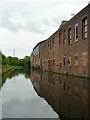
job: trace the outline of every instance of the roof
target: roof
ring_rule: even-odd
[[[47,40],[44,40],[38,43],[37,44],[33,49],[33,50],[39,45],[40,45],[46,41]]]

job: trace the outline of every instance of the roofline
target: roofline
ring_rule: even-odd
[[[39,45],[46,41],[47,40],[44,40],[38,43],[37,44],[33,49],[33,50]]]
[[[57,30],[49,37],[45,40],[42,41],[38,43],[37,44],[33,49],[34,50],[38,45],[43,43],[47,41],[50,41],[48,40],[52,37],[58,32],[66,25],[72,20],[79,14],[81,13],[79,12],[83,12],[82,11],[90,6],[90,4],[89,4],[81,10],[74,16],[63,25],[59,28],[57,29],[59,30]],[[62,20],[65,21],[67,20]]]
[[[47,37],[47,42],[52,36],[53,38],[54,34],[56,34],[58,32],[67,24],[72,20],[79,14],[81,13],[79,12],[83,12],[82,11],[90,6],[90,4],[89,4],[81,10],[74,16],[70,19],[68,21],[67,20],[63,20],[63,21],[67,21],[67,22],[63,25],[60,27],[62,28],[60,28],[55,32],[48,38]]]

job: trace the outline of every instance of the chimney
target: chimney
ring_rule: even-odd
[[[60,24],[59,29],[69,21],[64,20],[61,22],[61,26]]]

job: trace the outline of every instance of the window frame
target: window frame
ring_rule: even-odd
[[[85,38],[85,34],[88,33],[88,29],[87,26],[88,28],[88,23],[85,24],[85,20],[87,20],[87,16],[85,16],[82,20],[82,37],[83,39],[87,39],[87,35]],[[85,28],[87,28],[86,30],[85,32]]]
[[[66,61],[66,56],[64,56],[63,59],[63,65],[65,66],[67,62]]]
[[[53,57],[53,67],[55,64],[54,58]]]
[[[71,26],[68,30],[68,44],[71,45],[72,43],[72,30]],[[70,38],[70,36],[71,36],[71,37]]]
[[[78,42],[79,40],[79,26],[78,21],[75,25],[75,42]]]
[[[60,64],[60,68],[62,68],[62,62],[60,60],[59,66]]]
[[[75,54],[75,67],[78,67],[79,66],[79,62],[78,64],[79,60],[79,55],[77,54]],[[76,63],[77,63],[77,64],[76,65]]]

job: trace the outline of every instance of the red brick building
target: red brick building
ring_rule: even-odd
[[[51,70],[54,71],[62,73],[68,73],[77,75],[86,76],[90,77],[90,39],[90,4],[87,6],[77,14],[71,19],[68,21],[63,21],[61,25],[57,31],[52,35],[44,42],[40,45],[40,67],[43,69],[51,71]]]
[[[42,41],[40,42],[34,47],[32,52],[30,56],[30,59],[31,67],[38,68],[40,67],[40,61],[41,63],[40,58],[40,47],[42,44],[43,43],[46,41]]]

